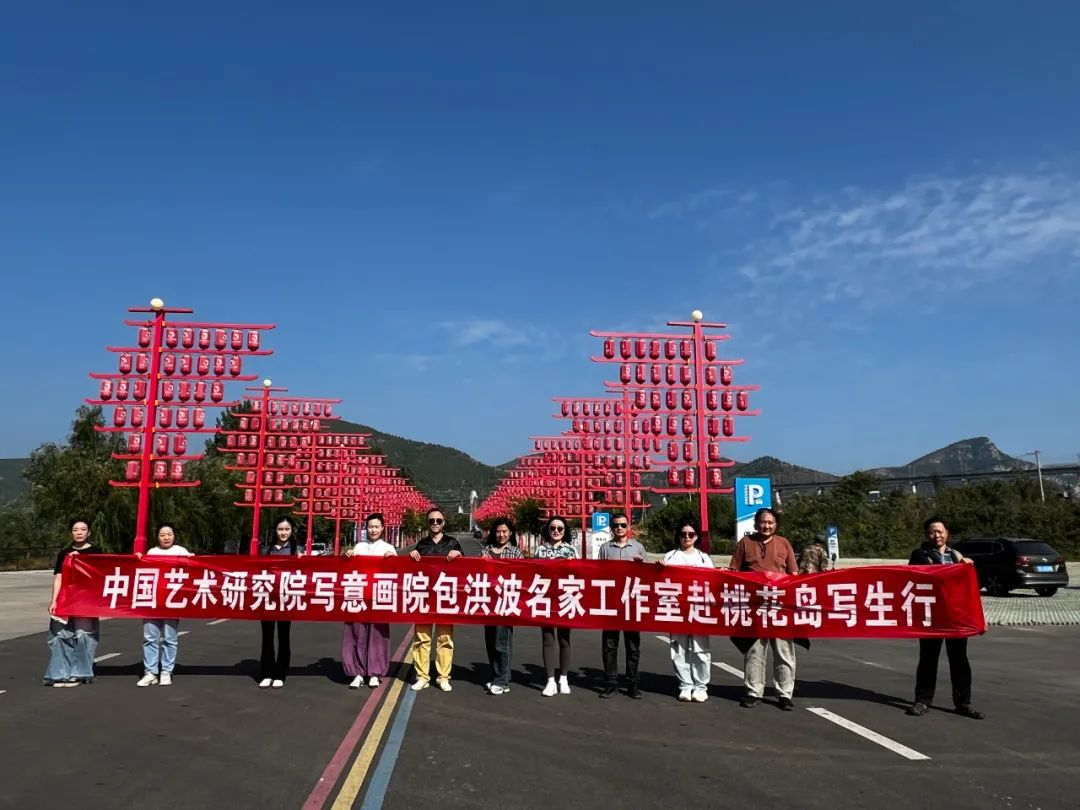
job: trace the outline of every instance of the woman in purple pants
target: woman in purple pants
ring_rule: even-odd
[[[352,678],[348,688],[357,689],[367,680],[367,685],[372,688],[378,687],[381,678],[386,676],[389,664],[389,623],[367,623],[355,622],[344,624],[342,658],[346,674]],[[347,557],[358,556],[388,557],[397,555],[394,547],[382,539],[384,528],[384,519],[380,513],[372,513],[366,519],[366,538],[344,553]]]

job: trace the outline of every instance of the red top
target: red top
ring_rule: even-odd
[[[730,569],[737,571],[762,571],[783,574],[798,574],[798,566],[793,548],[787,539],[775,534],[767,541],[759,540],[757,535],[749,535],[739,540],[731,560]]]

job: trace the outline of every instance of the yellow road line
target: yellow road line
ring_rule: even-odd
[[[365,740],[332,806],[332,810],[345,810],[352,807],[367,775],[405,684],[402,679],[395,679],[374,722],[367,733]],[[412,655],[410,650],[403,659],[399,672],[403,673],[411,661]]]

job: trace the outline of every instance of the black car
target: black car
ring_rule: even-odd
[[[974,562],[980,586],[993,596],[1005,596],[1010,590],[1033,588],[1040,596],[1049,597],[1054,595],[1058,589],[1070,584],[1064,557],[1043,541],[1025,538],[994,537],[964,539],[950,545]]]

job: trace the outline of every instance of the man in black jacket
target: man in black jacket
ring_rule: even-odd
[[[419,540],[409,556],[417,562],[423,557],[444,557],[448,560],[453,560],[463,555],[463,551],[456,538],[444,534],[445,518],[441,510],[434,508],[427,512],[429,534]],[[445,692],[453,691],[450,682],[454,647],[453,635],[454,627],[448,624],[436,624],[434,630],[436,642],[436,668],[438,688]],[[413,663],[417,679],[411,688],[418,691],[428,687],[430,680],[430,656],[432,637],[432,627],[417,624],[412,649]]]
[[[984,719],[984,714],[971,708],[971,670],[967,655],[967,638],[923,638],[919,640],[920,654],[916,677],[915,702],[906,712],[914,717],[927,714],[932,703],[936,687],[938,663],[943,640],[949,662],[954,704],[959,715],[973,719]],[[949,534],[947,524],[939,517],[930,517],[924,523],[925,542],[913,551],[909,560],[909,565],[929,565],[972,564],[971,560],[964,557],[960,552],[950,548],[947,543]]]

